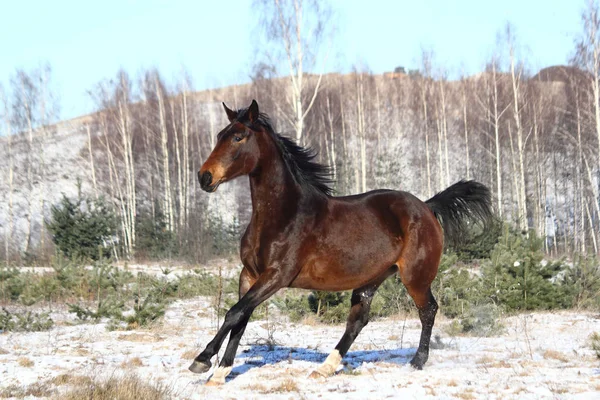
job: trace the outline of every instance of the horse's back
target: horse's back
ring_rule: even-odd
[[[350,218],[355,215],[360,214],[364,212],[375,215],[395,233],[401,235],[405,231],[409,224],[414,223],[439,226],[433,213],[427,204],[409,192],[386,189],[380,189],[355,195],[330,198],[329,209],[340,214],[343,214]]]

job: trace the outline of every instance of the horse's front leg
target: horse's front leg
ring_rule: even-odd
[[[215,386],[223,384],[227,375],[231,372],[232,366],[239,344],[247,325],[249,318],[248,318],[237,327],[232,329],[225,352],[219,366],[210,379],[206,384],[208,386]],[[239,285],[239,299],[242,299],[243,297],[255,283],[257,279],[250,274],[245,267],[240,274]]]
[[[244,296],[227,312],[223,324],[213,339],[199,355],[195,359],[189,368],[191,372],[199,373],[203,373],[209,370],[212,364],[210,360],[219,350],[227,334],[232,333],[230,341],[228,356],[224,358],[212,379],[213,383],[224,383],[226,375],[231,371],[231,366],[235,355],[235,351],[250,317],[255,308],[265,301],[281,288],[287,286],[293,277],[288,277],[289,274],[285,274],[279,269],[271,268],[264,271]]]

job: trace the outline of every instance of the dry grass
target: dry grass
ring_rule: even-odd
[[[255,384],[254,384],[246,386],[242,389],[257,393],[266,394],[264,393],[269,393],[269,389],[264,385],[259,383]]]
[[[36,382],[36,383],[29,385],[25,387],[15,385],[11,385],[7,387],[0,389],[0,398],[19,398],[32,397],[36,398],[41,397],[48,397],[52,395],[54,391],[50,388],[47,382]]]
[[[433,387],[429,385],[424,385],[423,388],[427,390],[426,391],[427,395],[434,396],[438,395],[437,394]]]
[[[115,399],[124,400],[136,400],[140,399],[149,400],[158,400],[169,399],[175,397],[170,388],[161,384],[149,384],[136,375],[127,375],[122,377],[114,377],[104,380],[92,380],[92,384],[78,384],[71,390],[55,398],[57,400],[78,400],[82,399],[97,400],[111,400]]]
[[[193,349],[192,350],[188,350],[183,353],[182,353],[181,357],[182,359],[191,360],[195,358],[198,352],[197,350]]]
[[[494,357],[487,355],[485,355],[476,360],[477,365],[478,364],[490,364],[496,361]]]
[[[559,386],[555,384],[549,384],[549,388],[552,393],[561,394],[565,394],[570,392],[570,391],[567,387],[563,386]]]
[[[145,333],[131,333],[129,334],[122,334],[117,337],[118,341],[119,340],[134,342],[143,342],[141,343],[156,342],[164,339],[159,336]]]
[[[463,391],[461,391],[455,394],[456,396],[456,397],[467,400],[471,400],[476,399],[476,396],[473,394],[471,389],[468,388]]]
[[[508,358],[513,359],[521,359],[522,357],[522,353],[516,352],[511,352],[508,354]]]
[[[86,376],[78,375],[73,375],[65,373],[57,376],[49,380],[49,384],[50,383],[56,386],[71,385],[80,386],[89,385],[93,383],[93,381],[90,377]]]
[[[22,367],[30,368],[34,366],[34,361],[27,357],[21,357],[17,359],[18,365]]]
[[[458,386],[458,382],[454,379],[450,380],[447,384],[447,386],[454,387]]]
[[[282,382],[278,385],[272,388],[272,391],[277,393],[282,392],[298,392],[299,390],[297,383],[292,379],[291,378],[287,378]]]
[[[569,361],[569,357],[565,354],[561,352],[554,350],[547,349],[543,354],[544,359],[554,359],[558,360],[562,362],[567,362]]]
[[[496,360],[487,365],[487,366],[491,368],[510,368],[511,366],[507,361],[503,360]]]
[[[516,387],[511,388],[513,389],[512,392],[517,395],[524,392],[527,392],[526,388],[522,385],[520,385]]]
[[[306,316],[300,321],[303,325],[312,326],[317,326],[321,324],[317,317],[315,315],[311,314]]]
[[[283,393],[287,393],[298,392],[299,388],[296,382],[292,378],[287,378],[277,385],[270,387],[264,385],[259,383],[246,386],[244,389],[257,393],[264,394]]]
[[[9,351],[5,350],[4,348],[0,348],[0,355],[4,355],[9,354]]]
[[[133,358],[126,360],[121,363],[121,367],[125,368],[129,368],[140,367],[144,365],[142,361],[139,357],[133,357]]]
[[[91,354],[91,352],[87,349],[83,347],[79,347],[75,349],[73,354],[79,356],[87,356]]]

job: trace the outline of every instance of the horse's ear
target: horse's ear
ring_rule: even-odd
[[[259,117],[259,107],[257,102],[253,99],[251,104],[248,109],[246,115],[248,119],[251,123],[254,123]]]
[[[222,103],[228,118],[230,122],[233,122],[236,118],[237,120],[238,113],[228,108],[224,102]]]

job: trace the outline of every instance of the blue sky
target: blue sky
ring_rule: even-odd
[[[96,2],[55,0],[51,1],[5,0],[0,3],[0,80],[5,86],[17,67],[30,69],[48,60],[53,70],[54,89],[60,97],[61,117],[68,118],[92,111],[94,106],[86,93],[97,81],[114,76],[121,66],[135,76],[142,68],[157,67],[166,78],[174,78],[184,65],[191,75],[196,89],[247,82],[251,67],[256,60],[258,15],[250,0],[202,1],[129,0]],[[416,69],[422,47],[434,50],[436,63],[457,76],[463,69],[470,74],[480,70],[495,48],[497,34],[509,20],[514,26],[521,52],[534,70],[550,65],[565,63],[572,51],[574,39],[581,30],[580,16],[585,0],[504,0],[500,2],[436,0],[331,0],[336,15],[337,34],[325,71],[350,71],[357,63],[378,74],[400,65]]]

